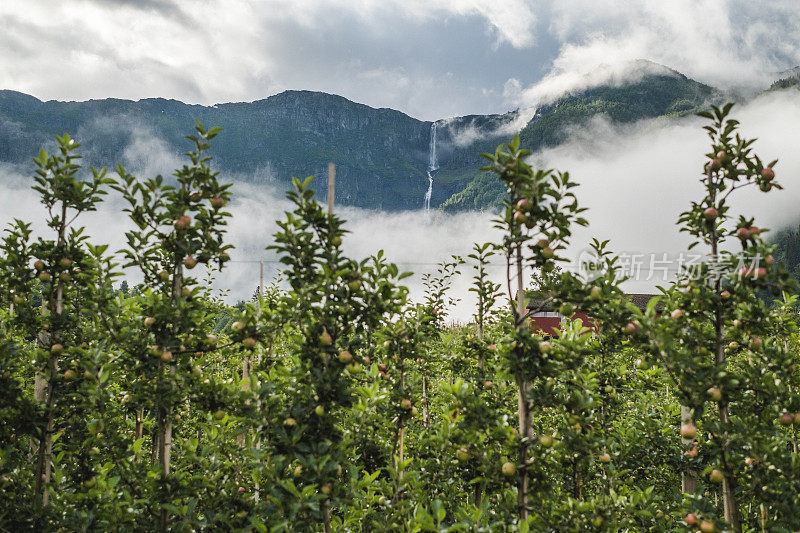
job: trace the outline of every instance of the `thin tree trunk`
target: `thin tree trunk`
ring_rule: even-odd
[[[518,388],[519,434],[522,444],[520,448],[520,454],[519,461],[522,466],[518,489],[518,511],[520,520],[528,520],[528,504],[529,476],[527,468],[527,452],[531,434],[531,428],[529,416],[528,398],[527,394],[528,384],[520,370],[516,372],[516,383]],[[516,250],[517,299],[516,320],[515,328],[519,331],[526,327],[524,316],[526,315],[521,244]]]
[[[160,413],[161,421],[160,426],[161,434],[159,440],[159,461],[164,477],[169,476],[171,463],[171,456],[174,406],[170,403],[160,409]],[[182,290],[182,267],[181,262],[177,262],[174,267],[172,289],[173,301],[177,300]],[[171,398],[175,383],[174,377],[176,372],[176,367],[173,360],[168,363],[168,376],[167,380],[169,393],[167,398]],[[162,509],[161,516],[161,525],[162,531],[166,531],[168,528],[169,515],[166,509]],[[177,338],[178,332],[178,325],[180,317],[176,310],[175,322],[173,326],[173,338]]]
[[[324,529],[325,533],[331,533],[331,523],[329,505],[329,500],[326,500],[323,505],[323,515]]]
[[[242,386],[242,390],[246,391],[250,390],[250,386],[249,379],[252,372],[252,358],[250,355],[246,355],[243,361],[242,370],[242,378],[243,382]],[[242,433],[237,436],[237,443],[239,447],[244,447],[246,439],[245,433]]]
[[[739,515],[738,506],[734,493],[736,484],[726,459],[727,443],[727,429],[722,436],[721,457],[724,469],[723,488],[723,503],[725,520],[729,523],[735,533],[741,533],[742,529]],[[719,367],[726,359],[723,343],[724,337],[722,311],[718,308],[714,312],[715,350],[715,362]],[[720,421],[724,427],[729,424],[729,414],[727,401],[723,398],[718,404]],[[711,243],[712,260],[715,264],[718,260],[718,236],[713,229]],[[712,178],[709,170],[708,179],[712,205],[716,204],[716,193],[712,185]],[[718,277],[714,282],[716,292],[719,293],[721,286],[721,281]]]
[[[428,377],[424,373],[422,383],[422,389],[423,409],[423,422],[426,427],[430,427],[430,417],[428,399]]]
[[[478,296],[478,313],[477,330],[478,338],[481,342],[484,336],[483,315],[483,296],[479,291]],[[479,351],[477,365],[482,377],[483,377],[484,365],[484,354],[482,349]]]
[[[48,363],[49,377],[46,383],[46,426],[37,453],[37,461],[35,485],[35,494],[42,507],[46,507],[49,502],[49,492],[51,477],[52,447],[52,438],[55,424],[54,413],[56,401],[55,394],[55,387],[58,377],[58,355],[53,353],[50,342],[59,338],[58,332],[54,332],[53,337],[44,332],[39,335],[39,344],[44,344],[43,349],[50,351]],[[56,317],[60,317],[63,312],[63,282],[58,280],[54,301],[51,292],[50,307]],[[59,229],[58,245],[63,244],[65,231],[64,221],[66,217],[66,207],[62,203],[62,223]],[[44,389],[41,394],[45,393]]]
[[[37,499],[42,507],[46,507],[49,502],[49,488],[51,477],[52,443],[52,439],[54,428],[55,384],[57,377],[58,368],[56,356],[51,355],[48,364],[50,371],[50,378],[47,389],[47,401],[45,409],[47,421],[44,432],[38,448],[37,459],[35,491]]]
[[[697,486],[697,472],[691,468],[681,472],[681,489],[683,493],[694,494]],[[681,425],[693,424],[692,412],[688,406],[680,405],[681,421]],[[681,437],[681,440],[684,451],[688,450],[694,446],[694,442],[692,438]]]

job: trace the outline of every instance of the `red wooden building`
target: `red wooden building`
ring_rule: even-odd
[[[557,337],[559,333],[561,322],[566,318],[559,313],[557,309],[553,309],[548,301],[531,297],[527,306],[527,309],[532,312],[531,319],[531,329],[553,337]],[[650,300],[656,295],[652,294],[632,293],[625,296],[641,310],[644,311]],[[584,325],[596,330],[597,326],[592,318],[579,309],[570,319],[581,319]]]

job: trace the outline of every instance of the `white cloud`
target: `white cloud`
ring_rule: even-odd
[[[574,258],[592,238],[609,239],[615,252],[676,254],[686,250],[688,240],[675,226],[679,213],[702,195],[699,178],[708,144],[700,119],[690,117],[679,121],[614,126],[598,118],[584,130],[573,131],[570,142],[535,156],[540,166],[568,171],[582,185],[576,190],[580,204],[588,207],[589,228],[577,230],[571,252]],[[343,248],[349,256],[360,259],[384,249],[388,259],[417,274],[408,280],[413,300],[423,300],[422,274],[435,272],[436,264],[456,253],[466,257],[474,242],[499,241],[499,234],[492,226],[490,213],[428,214],[421,211],[389,213],[346,207],[337,211],[347,222]],[[734,108],[734,116],[741,121],[743,136],[760,138],[753,147],[765,160],[782,159],[776,168],[777,180],[787,188],[765,195],[753,189],[743,189],[732,204],[733,213],[755,216],[759,227],[794,227],[798,221],[796,207],[800,192],[800,154],[796,149],[800,119],[800,101],[793,91],[764,96],[747,105]],[[212,286],[216,290],[229,290],[227,301],[249,298],[258,285],[259,261],[265,261],[265,277],[268,282],[278,271],[277,257],[264,249],[271,243],[276,221],[291,205],[271,186],[236,183],[230,210],[234,215],[229,225],[227,241],[235,245],[233,260]],[[41,222],[44,215],[36,194],[29,189],[30,180],[20,176],[18,168],[0,167],[0,227],[16,218],[32,221],[37,232],[50,232]],[[113,193],[97,213],[90,213],[79,219],[96,243],[110,243],[113,250],[123,246],[128,217],[121,213],[124,203]],[[146,132],[140,132],[129,149],[133,155],[137,147],[147,147],[154,159],[150,162],[132,157],[131,170],[145,178],[134,161],[149,172],[170,173],[172,161],[170,153],[160,153],[158,139],[148,139]],[[468,320],[474,303],[468,289],[472,270],[466,265],[452,292],[463,301],[453,312],[453,319]],[[490,270],[494,281],[501,282],[505,271],[498,256]],[[630,291],[651,291],[657,280],[627,284]]]
[[[568,2],[552,2],[549,30],[561,45],[550,72],[540,81],[519,92],[519,102],[528,105],[544,102],[564,93],[606,83],[618,83],[630,74],[638,75],[642,72],[635,68],[631,74],[627,63],[639,59],[647,59],[667,66],[697,80],[726,89],[750,91],[768,86],[778,72],[800,64],[800,5],[790,0],[746,4],[737,0],[681,0],[673,2],[654,2],[647,0],[576,0]]]
[[[568,171],[580,185],[577,189],[578,201],[587,208],[590,227],[576,232],[573,255],[577,255],[594,237],[611,240],[612,248],[618,252],[641,255],[643,279],[627,284],[630,291],[652,290],[661,279],[646,280],[650,258],[665,253],[676,255],[687,250],[688,237],[678,232],[676,223],[680,213],[689,207],[691,201],[701,199],[703,194],[699,181],[709,140],[701,127],[705,121],[694,116],[679,121],[646,123],[615,127],[602,120],[596,120],[584,130],[573,133],[571,142],[538,154],[535,161],[545,168],[553,167]],[[741,121],[741,133],[747,138],[758,138],[753,150],[766,161],[781,158],[776,168],[777,179],[786,189],[764,194],[753,187],[745,188],[732,196],[731,215],[756,216],[757,226],[776,229],[795,226],[799,220],[796,207],[800,194],[800,156],[796,149],[800,119],[800,102],[794,90],[761,97],[747,105],[734,107],[733,117]]]

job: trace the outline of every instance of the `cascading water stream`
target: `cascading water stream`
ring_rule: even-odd
[[[430,211],[430,204],[432,195],[434,174],[438,169],[436,150],[436,132],[437,130],[435,122],[432,122],[431,129],[429,147],[429,163],[427,173],[429,181],[429,185],[424,198],[424,207],[426,211]]]

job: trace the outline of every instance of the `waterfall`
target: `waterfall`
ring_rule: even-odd
[[[429,185],[424,198],[424,207],[426,211],[429,211],[433,188],[433,181],[435,173],[439,168],[437,161],[436,148],[436,132],[437,130],[435,121],[431,124],[429,147],[429,162],[427,172],[429,183]]]

